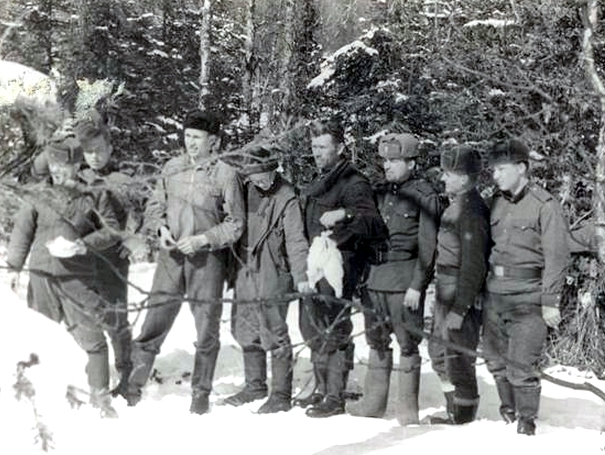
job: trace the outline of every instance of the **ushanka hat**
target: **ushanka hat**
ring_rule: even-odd
[[[419,157],[419,149],[418,151],[419,142],[413,135],[406,133],[397,134],[395,133],[391,133],[381,137],[378,148],[378,152],[380,156],[386,159],[407,159]]]
[[[488,158],[488,162],[491,167],[499,164],[529,162],[529,158],[530,152],[528,147],[524,143],[517,139],[514,138],[509,140],[496,143],[496,144],[491,151]]]
[[[81,162],[83,157],[83,152],[81,144],[73,130],[71,122],[64,122],[62,127],[55,131],[45,146],[44,152],[49,163],[62,164],[76,164]]]
[[[279,163],[278,158],[269,145],[258,143],[243,148],[241,152],[242,154],[242,158],[240,170],[241,174],[246,175],[272,171],[278,168]]]
[[[183,126],[184,129],[190,128],[205,131],[212,135],[218,135],[220,131],[221,123],[217,115],[211,112],[197,109],[188,113],[185,119]]]
[[[443,151],[441,155],[441,168],[445,171],[453,172],[470,175],[478,174],[481,170],[481,158],[478,152],[469,146],[462,145]]]

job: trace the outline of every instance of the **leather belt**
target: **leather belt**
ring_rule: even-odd
[[[459,268],[457,267],[449,266],[445,266],[437,264],[436,266],[436,270],[437,274],[453,276],[457,276],[459,272]]]
[[[542,277],[542,268],[524,268],[512,267],[497,265],[491,265],[490,270],[493,275],[499,278],[505,278],[536,279]]]

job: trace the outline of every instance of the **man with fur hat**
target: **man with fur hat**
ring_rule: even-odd
[[[423,337],[407,331],[403,324],[410,324],[422,331],[424,318],[424,299],[426,289],[432,278],[440,208],[438,195],[428,182],[418,177],[416,169],[419,152],[419,142],[412,134],[387,134],[380,139],[378,153],[383,159],[386,182],[376,188],[379,209],[389,231],[389,248],[385,255],[385,263],[372,266],[367,282],[367,290],[363,294],[365,332],[370,351],[362,401],[349,406],[349,412],[354,415],[369,417],[382,417],[386,410],[393,359],[390,345],[393,333],[400,347],[399,369],[397,373],[399,385],[397,417],[401,425],[418,424],[418,399],[420,372],[420,359],[418,346]]]
[[[228,250],[240,237],[244,228],[245,212],[241,184],[234,169],[218,158],[216,151],[219,145],[220,123],[215,115],[207,111],[195,110],[188,114],[184,123],[184,152],[167,162],[147,206],[146,223],[151,232],[159,235],[160,249],[149,301],[149,307],[139,335],[133,342],[132,360],[133,368],[129,381],[127,399],[130,406],[140,402],[142,389],[150,374],[155,359],[178,314],[183,298],[189,299],[197,331],[196,348],[192,378],[192,398],[190,413],[203,414],[209,411],[209,400],[219,347],[219,332],[222,309],[221,299],[227,271],[226,267]]]
[[[128,317],[127,304],[128,274],[131,256],[140,256],[146,252],[145,240],[135,233],[140,227],[140,222],[135,213],[135,202],[141,198],[135,190],[131,177],[118,170],[111,158],[113,151],[109,129],[103,116],[94,108],[84,112],[78,113],[75,122],[71,125],[82,146],[85,165],[78,174],[78,183],[86,185],[90,191],[110,191],[113,196],[114,208],[118,219],[121,240],[106,250],[97,252],[97,288],[113,310],[107,312],[106,325],[108,334],[111,340],[115,359],[115,366],[120,376],[119,382],[112,392],[115,397],[119,394],[125,396],[128,377],[131,371],[131,363],[130,354],[132,338]],[[47,154],[43,152],[33,161],[32,174],[40,180],[48,175],[48,161]]]
[[[322,418],[344,413],[344,394],[349,372],[353,367],[353,355],[354,345],[351,339],[352,324],[350,319],[351,305],[345,301],[351,299],[367,270],[372,242],[385,240],[389,234],[376,206],[373,190],[369,182],[345,157],[344,130],[340,122],[331,121],[316,121],[311,124],[311,146],[318,174],[304,191],[303,202],[306,236],[311,240],[329,230],[330,238],[335,241],[342,255],[344,271],[342,301],[337,300],[333,289],[325,278],[317,282],[317,290],[320,295],[300,300],[300,327],[304,340],[310,346],[316,386],[315,393],[296,402],[303,406],[313,405],[305,412],[309,417]]]
[[[431,423],[465,424],[475,419],[479,398],[475,367],[475,358],[459,352],[440,343],[438,339],[448,341],[458,346],[475,351],[479,341],[481,317],[479,297],[484,285],[491,243],[489,227],[489,210],[475,186],[476,180],[481,168],[481,157],[474,149],[464,145],[444,151],[441,156],[442,180],[445,184],[445,190],[451,201],[441,218],[438,236],[436,266],[436,298],[434,306],[432,334],[436,338],[429,341],[429,352],[434,370],[439,377],[446,400],[447,417],[443,419],[432,417]]]
[[[76,178],[82,157],[81,145],[73,134],[60,131],[51,138],[44,151],[53,185],[41,183],[32,194],[26,191],[26,203],[17,215],[10,241],[7,262],[16,275],[21,271],[29,252],[30,280],[28,290],[28,305],[57,322],[64,321],[80,347],[86,351],[88,358],[86,369],[91,393],[91,403],[101,409],[102,415],[112,417],[116,415],[115,410],[110,406],[108,349],[104,333],[107,307],[105,299],[97,293],[97,252],[107,249],[119,241],[119,226],[112,195],[107,191],[90,192],[82,185],[77,185]]]
[[[547,336],[547,327],[556,328],[561,320],[559,309],[561,292],[569,259],[567,224],[560,205],[550,193],[529,181],[529,148],[516,138],[496,143],[489,158],[494,180],[499,190],[491,204],[491,233],[494,243],[490,258],[490,270],[487,280],[488,297],[484,311],[484,347],[488,368],[494,377],[501,403],[500,413],[509,424],[518,418],[517,433],[534,436],[541,392],[539,366],[541,355]]]
[[[286,321],[289,303],[283,296],[294,291],[305,292],[309,291],[305,273],[308,248],[301,211],[294,187],[277,172],[278,160],[268,145],[254,144],[243,149],[244,158],[241,173],[247,181],[245,185],[247,217],[246,229],[237,247],[237,261],[239,265],[235,288],[235,297],[242,303],[232,305],[232,334],[243,350],[245,385],[242,390],[224,400],[225,404],[239,406],[267,396],[266,374],[267,370],[267,351],[271,352],[271,386],[269,398],[259,409],[257,413],[272,413],[291,410],[292,372],[292,348]]]

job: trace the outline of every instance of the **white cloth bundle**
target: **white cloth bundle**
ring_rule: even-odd
[[[336,298],[342,297],[344,271],[342,255],[335,241],[329,237],[332,231],[325,231],[314,238],[310,247],[307,262],[307,275],[310,287],[314,287],[318,281],[325,277],[328,282],[334,290]]]

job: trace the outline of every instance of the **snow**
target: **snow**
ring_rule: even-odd
[[[25,401],[17,401],[12,391],[16,362],[27,359],[32,351],[40,356],[40,364],[25,371],[37,391],[36,400],[42,419],[51,431],[56,454],[144,454],[211,453],[353,455],[360,454],[400,455],[404,453],[481,454],[572,453],[595,454],[605,451],[605,437],[599,432],[605,423],[603,402],[595,395],[543,382],[543,394],[537,435],[533,437],[517,435],[515,425],[505,425],[498,417],[498,401],[493,380],[482,362],[477,365],[481,400],[477,421],[457,427],[421,425],[401,428],[394,416],[396,386],[392,387],[387,415],[383,420],[342,415],[325,419],[309,419],[300,408],[272,415],[254,414],[262,401],[236,408],[216,405],[218,400],[238,390],[243,384],[241,351],[230,334],[230,305],[225,304],[221,332],[221,349],[216,370],[211,412],[203,416],[191,415],[188,410],[190,400],[189,377],[193,361],[195,332],[188,306],[184,305],[155,365],[162,383],[151,379],[139,406],[130,409],[121,398],[113,400],[119,415],[119,419],[101,419],[96,411],[87,405],[72,410],[63,398],[66,384],[85,385],[84,370],[85,357],[64,329],[25,308],[24,295],[26,280],[22,280],[19,295],[12,293],[1,276],[0,295],[4,298],[0,310],[0,421],[2,431],[0,454],[38,454],[42,452],[34,442],[34,419],[31,405]],[[438,380],[432,371],[424,342],[420,347],[423,359],[420,398],[421,418],[444,409]],[[302,348],[298,325],[297,304],[291,304],[289,318],[290,330],[297,355],[294,384],[296,394],[312,374],[308,351]],[[360,392],[368,350],[362,335],[355,338],[357,363],[349,382],[348,390]],[[549,370],[550,374],[568,380],[589,381],[605,390],[605,383],[571,368],[557,367]],[[131,282],[149,290],[154,264],[135,264],[131,270]],[[129,298],[132,303],[140,303],[145,297],[132,288]],[[364,328],[358,313],[354,318],[354,334],[360,334]],[[145,315],[131,315],[137,333]]]
[[[486,26],[498,28],[510,26],[517,24],[514,20],[494,19],[487,19],[485,20],[475,20],[465,23],[462,27],[469,27]]]
[[[13,104],[18,95],[23,95],[37,100],[42,103],[47,102],[56,102],[56,86],[53,80],[47,75],[27,66],[15,62],[4,60],[0,60],[0,107]]]

